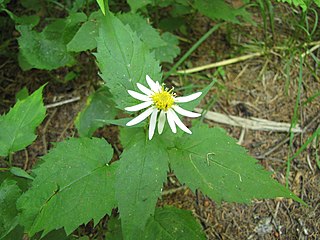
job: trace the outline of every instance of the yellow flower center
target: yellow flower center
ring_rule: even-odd
[[[167,89],[162,88],[162,90],[160,93],[156,93],[153,95],[151,97],[153,101],[155,106],[157,109],[166,111],[170,108],[171,108],[174,103],[174,94],[172,93],[173,89],[172,88],[169,92]]]

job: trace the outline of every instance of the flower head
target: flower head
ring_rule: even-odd
[[[167,119],[169,125],[173,133],[177,132],[176,125],[182,130],[187,133],[191,134],[192,133],[182,122],[177,115],[176,112],[182,116],[191,117],[199,117],[201,114],[188,111],[184,109],[177,105],[177,103],[183,103],[192,101],[198,98],[203,92],[199,92],[183,97],[176,97],[176,95],[173,91],[173,88],[170,90],[163,85],[161,86],[158,81],[154,82],[147,74],[146,79],[148,86],[149,84],[150,89],[139,83],[137,83],[137,87],[143,94],[130,90],[127,91],[132,97],[143,102],[141,103],[130,107],[126,107],[125,110],[134,112],[139,110],[146,109],[146,110],[126,124],[128,126],[132,126],[137,124],[141,122],[151,115],[150,119],[149,130],[149,139],[151,140],[153,136],[156,126],[157,120],[158,118],[158,132],[160,135],[163,131],[166,120]]]

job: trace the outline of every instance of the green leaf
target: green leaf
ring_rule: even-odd
[[[102,87],[94,93],[88,98],[86,106],[84,110],[79,113],[76,119],[75,123],[77,128],[80,135],[81,136],[91,137],[95,130],[105,125],[101,120],[113,120],[117,113],[117,111],[114,106],[114,103],[111,98],[112,97],[110,93],[106,87]]]
[[[7,235],[2,238],[0,238],[2,240],[8,240],[23,239],[24,233],[24,228],[19,225],[18,225],[10,231]]]
[[[36,11],[36,12],[40,10],[42,6],[41,0],[21,0],[20,2],[22,6],[28,9]]]
[[[27,179],[33,180],[35,179],[31,176],[24,170],[20,168],[16,167],[11,167],[10,170],[10,172],[14,175],[18,177],[26,178]]]
[[[67,49],[68,51],[79,52],[89,50],[91,50],[97,47],[97,44],[96,39],[98,36],[100,23],[103,16],[100,10],[95,12],[92,12],[87,22],[86,22],[81,26],[73,37],[71,41],[67,44]]]
[[[166,32],[162,34],[161,37],[165,42],[166,43],[165,46],[160,46],[156,48],[155,49],[155,53],[156,59],[160,61],[160,62],[164,62],[173,63],[174,58],[178,56],[180,53],[180,48],[178,47],[179,43],[179,42],[178,38],[174,35],[168,32]]]
[[[240,23],[239,18],[240,17],[247,21],[251,21],[251,17],[250,13],[246,11],[244,7],[243,7],[236,9],[232,7],[227,3],[223,0],[214,0],[216,1],[208,0],[195,0],[194,7],[198,10],[204,15],[214,20],[220,19],[222,20],[229,21],[235,23]]]
[[[21,16],[17,16],[13,13],[7,9],[3,9],[3,11],[7,13],[12,20],[14,21],[16,25],[30,25],[32,27],[36,26],[39,22],[40,19],[39,16],[35,15],[29,15],[31,16],[25,15]]]
[[[137,81],[145,84],[145,78],[148,74],[153,80],[161,82],[162,75],[160,71],[159,63],[155,59],[153,54],[149,52],[148,48],[131,29],[129,26],[125,26],[119,19],[110,13],[103,17],[99,31],[99,36],[97,40],[98,46],[96,56],[101,73],[101,77],[105,82],[113,96],[118,108],[123,109],[128,106],[133,105],[137,103],[127,92],[128,89],[135,90]]]
[[[112,148],[104,139],[74,138],[57,144],[56,148],[43,157],[44,162],[39,167],[34,170],[36,176],[31,188],[25,193],[21,197],[18,202],[18,207],[22,212],[20,218],[20,224],[25,225],[27,233],[31,236],[38,232],[43,230],[42,236],[53,230],[63,227],[68,235],[81,224],[86,223],[94,218],[95,225],[105,214],[109,214],[116,204],[114,197],[114,180],[117,163],[113,163],[109,167],[108,162],[112,158],[113,152]]]
[[[123,240],[121,225],[121,223],[120,219],[116,218],[117,217],[113,217],[108,220],[108,230],[106,234],[105,240]]]
[[[127,0],[128,3],[130,7],[132,12],[136,12],[139,9],[147,5],[152,3],[152,0]]]
[[[143,234],[145,239],[169,240],[182,239],[187,239],[198,240],[202,239],[205,240],[206,238],[201,226],[192,215],[190,211],[179,209],[172,207],[167,206],[163,208],[157,208],[154,216],[150,217]]]
[[[306,11],[307,10],[307,6],[306,1],[302,0],[276,0],[279,2],[286,2],[290,4],[292,4],[297,7],[301,7],[303,11]],[[318,0],[314,1],[317,2],[317,1]]]
[[[78,52],[95,49],[97,44],[95,39],[98,35],[98,23],[95,21],[86,21],[80,28],[73,38],[67,45],[67,50],[69,51]]]
[[[46,26],[42,33],[48,39],[52,39],[63,42],[65,44],[66,44],[71,41],[71,40],[78,30],[80,26],[81,23],[87,20],[87,16],[83,13],[71,13],[67,18],[63,19],[57,19]]]
[[[166,206],[162,208],[156,208],[155,211],[154,216],[150,216],[148,220],[145,228],[140,236],[135,235],[135,239],[148,239],[167,240],[186,239],[190,239],[194,240],[199,239],[206,239],[206,237],[201,226],[192,215],[193,214],[189,211],[175,208],[170,206]],[[106,234],[106,240],[122,240],[123,238],[121,228],[121,223],[120,219],[115,218],[111,218],[108,222],[108,231]]]
[[[27,88],[25,87],[23,87],[23,88],[19,90],[16,94],[16,101],[21,100],[19,101],[23,100],[29,96],[29,92]]]
[[[25,71],[29,70],[33,68],[33,65],[29,63],[22,53],[22,51],[19,51],[18,54],[18,63],[20,68],[24,71]]]
[[[64,230],[62,229],[58,229],[60,230],[56,230],[52,231],[45,236],[46,237],[41,238],[41,240],[74,240],[79,239],[72,236],[73,235],[67,236]],[[32,240],[40,239],[40,237],[35,239],[32,238]]]
[[[155,50],[155,58],[161,62],[168,62],[172,63],[173,59],[180,53],[180,49],[178,46],[179,42],[177,37],[170,33],[166,32],[160,36],[159,32],[150,25],[143,17],[138,14],[130,13],[126,13],[124,14],[120,14],[116,16],[121,20],[123,24],[127,25],[128,24],[131,28],[140,38],[147,46],[151,50],[149,51]]]
[[[74,57],[67,52],[65,44],[62,42],[54,39],[46,38],[43,33],[39,33],[32,30],[27,26],[16,26],[17,30],[19,31],[21,35],[18,39],[19,45],[20,50],[24,58],[33,68],[50,70],[58,68],[66,65],[70,65],[74,63]]]
[[[171,166],[179,180],[189,186],[194,191],[199,188],[205,194],[217,202],[226,201],[231,202],[248,203],[253,199],[258,199],[282,197],[291,198],[303,204],[303,201],[297,197],[284,187],[270,177],[270,172],[263,170],[262,166],[258,164],[256,160],[247,154],[244,148],[236,144],[235,140],[227,135],[224,130],[217,128],[209,128],[204,126],[192,129],[193,135],[185,135],[181,138],[176,140],[175,147],[169,153]]]
[[[104,15],[106,14],[106,10],[108,10],[108,0],[96,0],[101,10],[101,11],[103,14]]]
[[[15,16],[13,20],[15,21],[16,25],[29,25],[33,27],[37,25],[38,24],[40,20],[39,16],[35,15],[30,15],[32,16]]]
[[[67,52],[66,44],[71,40],[78,29],[80,23],[86,20],[86,15],[82,13],[71,14],[67,19],[58,19],[50,24],[40,33],[33,30],[28,26],[16,26],[21,35],[18,39],[19,44],[19,48],[24,59],[34,68],[50,70],[65,66],[74,64],[75,61],[73,55]],[[24,63],[22,67],[26,68]]]
[[[140,234],[143,230],[148,219],[153,214],[157,200],[161,195],[161,190],[166,179],[168,167],[168,156],[163,143],[157,138],[153,138],[152,141],[147,140],[144,132],[139,129],[131,136],[131,140],[120,157],[120,165],[117,172],[116,185],[116,197],[120,214],[124,239],[130,239],[137,234]],[[127,136],[127,134],[122,134],[122,136]]]
[[[18,212],[16,208],[16,201],[21,194],[21,190],[20,189],[17,185],[15,181],[6,179],[1,183],[0,188],[0,207],[1,211],[0,218],[0,239],[1,239],[7,235],[17,226],[18,222],[18,217],[17,219]]]
[[[16,182],[17,185],[23,192],[26,191],[29,187],[31,180],[27,178],[20,177],[13,174],[10,171],[0,172],[0,182],[2,182],[6,180],[8,180]]]
[[[8,156],[10,153],[18,151],[23,149],[32,143],[36,139],[35,130],[38,125],[42,122],[45,117],[46,110],[43,104],[42,97],[42,92],[44,85],[30,96],[22,100],[17,102],[11,110],[6,115],[0,116],[0,127],[1,131],[0,136],[0,156]]]
[[[137,34],[140,38],[147,46],[150,49],[156,48],[162,46],[167,46],[166,42],[162,39],[158,31],[149,24],[148,24],[147,20],[142,17],[141,15],[132,13],[123,13],[125,14],[120,14],[116,16],[121,20],[121,22],[125,25],[129,25],[132,30],[137,33]]]

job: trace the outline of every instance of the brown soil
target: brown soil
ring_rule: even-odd
[[[181,186],[174,176],[169,175],[163,198],[159,201],[159,205],[169,204],[186,209],[191,209],[202,225],[209,239],[320,239],[320,196],[319,192],[320,180],[320,172],[315,159],[316,150],[320,154],[318,146],[314,140],[292,163],[289,181],[290,189],[307,203],[310,207],[304,207],[290,200],[280,199],[255,201],[249,206],[241,204],[229,203],[216,204],[199,192],[195,194],[188,189]],[[46,118],[38,129],[38,138],[32,145],[14,155],[14,165],[30,170],[39,158],[52,147],[51,143],[64,140],[65,138],[77,135],[74,120],[85,104],[86,98],[99,84],[99,79],[93,57],[84,52],[79,58],[80,72],[78,79],[64,84],[56,80],[63,78],[68,69],[62,69],[51,72],[36,70],[24,72],[20,70],[15,59],[9,58],[0,58],[0,114],[5,113],[15,103],[15,94],[24,86],[33,91],[48,81],[43,100],[47,104],[81,96],[80,101],[48,109]],[[214,96],[219,98],[210,110],[245,117],[251,116],[281,122],[291,122],[298,90],[299,60],[298,54],[293,61],[288,82],[285,67],[290,51],[279,51],[261,57],[227,66],[224,75],[218,75],[218,84],[208,95],[200,107],[204,107]],[[247,130],[240,145],[247,148],[252,156],[257,157],[266,170],[272,171],[275,179],[285,185],[286,160],[295,153],[320,125],[320,102],[318,97],[306,105],[300,104],[299,113],[299,125],[307,128],[304,133],[295,135],[292,146],[289,146],[288,133],[279,133]],[[251,52],[243,49],[246,44],[254,46],[253,41],[257,42],[267,40],[261,28],[248,25],[236,26],[226,25],[214,34],[193,53],[184,66],[198,66]],[[314,66],[313,58],[307,57],[303,73],[303,84],[300,101],[301,104],[320,90],[320,83],[318,75],[312,75],[310,71]],[[275,45],[285,45],[285,40],[295,38],[290,27],[285,23],[281,16],[290,15],[291,9],[282,5],[276,11]],[[191,29],[190,41],[198,40],[214,23],[203,17],[198,17]],[[118,138],[118,131],[116,127],[105,127],[96,131],[95,136],[106,138],[117,150],[121,149]],[[240,137],[242,129],[225,125],[219,125],[227,130],[230,135],[236,138]],[[212,80],[216,69],[198,73],[202,76]],[[197,77],[187,76],[188,81],[198,84]],[[261,17],[255,13],[255,20],[262,26]],[[187,51],[191,45],[183,43],[183,52]],[[212,127],[220,124],[205,120]],[[231,37],[227,32],[234,28]],[[320,57],[319,50],[313,53]],[[95,231],[85,228],[87,233]],[[169,79],[175,84],[175,78]],[[269,32],[267,39],[271,40]],[[14,45],[13,50],[18,46]]]

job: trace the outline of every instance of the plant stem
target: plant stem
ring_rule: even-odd
[[[165,80],[185,61],[200,45],[215,31],[222,25],[222,23],[218,23],[213,27],[206,33],[190,48],[180,59],[165,75],[163,80]]]
[[[6,171],[10,170],[10,168],[0,168],[0,171]]]
[[[298,120],[298,111],[300,103],[301,97],[302,80],[303,68],[303,64],[304,60],[302,56],[300,54],[300,65],[299,70],[298,87],[298,91],[295,105],[294,110],[293,118],[291,122],[290,132],[290,139],[289,144],[292,149],[293,147],[293,142],[294,134],[291,130],[297,124]],[[300,148],[293,156],[289,157],[287,162],[286,177],[286,187],[289,188],[289,179],[291,164],[291,162],[303,149],[300,151]],[[302,145],[305,146],[305,145],[306,144]]]
[[[13,158],[13,153],[10,152],[9,155],[9,162],[8,163],[10,167],[12,166]]]

